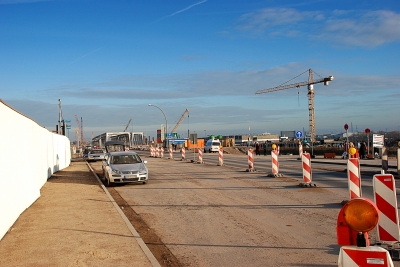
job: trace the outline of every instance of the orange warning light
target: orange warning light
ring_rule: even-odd
[[[375,228],[379,221],[379,213],[378,209],[374,203],[368,199],[362,198],[354,198],[348,202],[344,205],[343,210],[344,219],[348,226],[352,229],[358,232],[368,232]]]
[[[352,147],[350,148],[349,149],[349,154],[351,155],[355,155],[357,151],[356,148]]]
[[[275,150],[277,146],[275,145],[277,144],[272,144],[272,149]]]

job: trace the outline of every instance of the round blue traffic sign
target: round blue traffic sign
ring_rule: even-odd
[[[301,131],[296,131],[295,135],[296,135],[297,138],[301,138],[303,135]]]

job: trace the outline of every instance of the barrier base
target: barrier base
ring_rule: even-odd
[[[387,243],[378,241],[375,244],[375,246],[377,246],[381,247],[385,249],[389,252],[390,255],[393,260],[400,260],[400,242],[391,243]]]
[[[276,173],[278,174],[268,174],[268,177],[283,177],[283,174],[282,174]]]
[[[257,170],[254,168],[250,168],[246,169],[246,172],[254,172]]]
[[[299,185],[299,186],[304,187],[317,187],[317,185],[312,183],[301,182]]]

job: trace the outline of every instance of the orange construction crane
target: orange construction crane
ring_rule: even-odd
[[[176,131],[184,119],[185,116],[189,111],[187,108],[184,113],[182,115],[178,122],[172,130],[171,133],[177,132]]]
[[[308,69],[309,75],[308,81],[292,84],[285,85],[287,82],[279,86],[267,89],[257,91],[255,94],[260,94],[272,92],[282,90],[293,88],[299,88],[302,86],[308,86],[308,98],[309,120],[309,129],[310,139],[312,143],[315,142],[316,133],[315,132],[315,126],[314,103],[314,94],[313,85],[319,83],[324,83],[325,86],[329,85],[329,81],[333,81],[334,77],[329,75],[327,78],[321,78],[317,80],[313,80],[313,71],[310,69]],[[291,79],[292,80],[307,72],[307,71]]]
[[[128,122],[128,125],[127,123],[126,127],[123,132],[127,132],[126,131],[128,128],[132,120],[131,118]]]

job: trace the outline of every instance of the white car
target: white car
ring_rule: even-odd
[[[220,141],[217,139],[209,139],[206,143],[204,147],[204,152],[206,153],[219,152],[221,145]]]
[[[110,186],[114,184],[139,183],[147,184],[148,179],[148,170],[146,166],[147,161],[143,161],[137,153],[133,151],[124,151],[124,146],[123,142],[115,143],[120,141],[110,141],[105,144],[107,152],[102,166],[103,172],[103,177],[105,181],[106,186]],[[123,147],[115,149],[120,145]]]
[[[87,156],[87,160],[90,161],[104,160],[105,156],[105,154],[103,150],[101,149],[94,149],[90,151]]]

